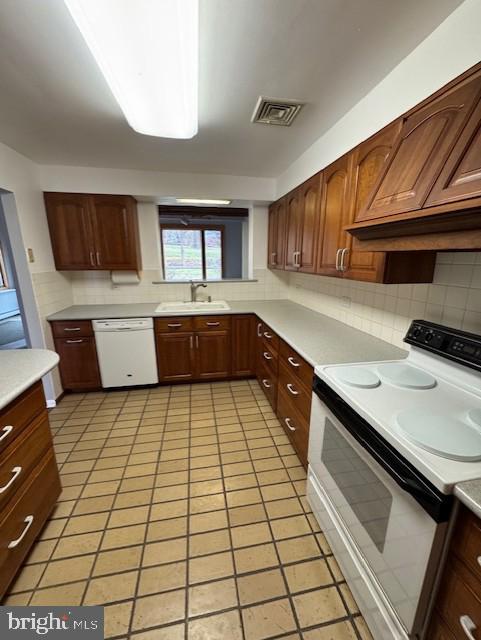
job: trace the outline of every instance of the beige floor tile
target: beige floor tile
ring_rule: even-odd
[[[255,546],[244,549],[235,550],[234,553],[235,564],[237,573],[244,573],[268,568],[277,566],[279,562],[274,544],[270,543],[263,545]]]
[[[82,492],[82,498],[87,498],[91,497],[107,495],[111,494],[115,494],[120,484],[120,481],[112,481],[108,482],[103,482],[92,484],[85,485],[85,487]]]
[[[113,507],[117,509],[125,508],[150,504],[152,496],[152,490],[146,488],[146,490],[127,492],[118,494],[115,500]]]
[[[52,556],[53,559],[65,558],[95,552],[99,547],[103,531],[98,531],[96,532],[74,535],[61,538],[58,543]]]
[[[303,515],[299,516],[295,516],[272,521],[271,524],[274,538],[278,540],[293,537],[295,537],[311,533],[311,530],[307,518]]]
[[[39,586],[44,587],[58,585],[63,583],[72,582],[88,578],[95,559],[95,555],[86,555],[62,560],[56,560],[48,563]]]
[[[166,520],[160,520],[149,523],[147,534],[147,542],[157,541],[184,536],[187,536],[187,517],[182,517]]]
[[[266,503],[266,508],[269,518],[272,519],[302,514],[303,510],[302,506],[298,498],[288,498],[284,500],[278,500]]]
[[[334,583],[325,559],[317,559],[309,562],[305,562],[285,567],[285,573],[289,588],[291,593],[294,593]]]
[[[190,485],[190,494],[191,498],[220,493],[224,491],[222,479],[217,479],[215,480],[208,480],[197,482],[192,482]]]
[[[45,541],[37,541],[35,545],[32,548],[25,562],[26,564],[30,564],[48,561],[50,558],[57,543],[56,540],[47,540]]]
[[[189,553],[191,557],[210,554],[227,550],[231,548],[229,529],[225,529],[216,531],[193,535],[189,536]]]
[[[133,607],[133,601],[123,603],[110,605],[104,608],[104,636],[107,638],[124,634],[128,631],[131,616],[131,612]]]
[[[294,562],[310,558],[318,558],[321,554],[315,538],[313,535],[276,542],[276,544],[281,560],[283,564]]]
[[[41,540],[55,539],[60,537],[65,529],[68,519],[61,519],[59,520],[52,520],[48,521],[41,534],[39,538]]]
[[[145,545],[142,566],[149,566],[168,563],[171,562],[185,559],[187,556],[187,538],[179,538],[171,540],[152,543]]]
[[[103,513],[95,514],[71,517],[68,522],[63,532],[63,535],[71,535],[96,531],[104,529],[110,513]]]
[[[204,496],[194,497],[190,499],[189,510],[190,508],[190,514],[196,514],[219,510],[221,509],[225,510],[226,503],[224,493],[218,493]]]
[[[296,493],[291,483],[284,482],[284,483],[272,485],[269,485],[261,487],[262,496],[265,501],[276,500],[294,497],[296,497]]]
[[[27,606],[29,602],[33,592],[24,592],[19,594],[7,595],[2,601],[1,606]]]
[[[94,578],[90,580],[83,602],[84,605],[100,605],[107,603],[129,599],[134,596],[137,582],[137,571],[127,572],[128,573],[117,574],[105,577]]]
[[[359,632],[362,639],[363,640],[373,640],[372,636],[366,623],[363,617],[357,617],[355,620],[355,625]]]
[[[168,624],[170,625],[144,632],[136,633],[130,636],[130,640],[184,640],[185,636],[185,624]]]
[[[228,579],[190,587],[189,592],[189,616],[193,617],[199,615],[213,613],[217,611],[224,610],[238,605],[235,580],[232,578]]]
[[[243,639],[239,614],[237,610],[189,621],[188,626],[188,640],[241,640]]]
[[[339,594],[335,586],[322,589],[293,597],[294,604],[301,628],[308,627],[323,623],[346,616],[347,612],[343,604]]]
[[[228,526],[227,515],[227,511],[224,510],[218,511],[207,513],[198,514],[190,516],[190,530],[191,534],[204,532],[224,528]]]
[[[261,640],[296,630],[296,624],[288,598],[275,601],[243,609],[242,614],[246,640]]]
[[[345,621],[325,626],[309,631],[304,631],[303,636],[304,640],[356,640],[357,637],[354,631],[352,624],[346,621]]]
[[[190,476],[191,482],[195,482],[200,481],[217,479],[221,478],[222,474],[221,466],[211,466],[213,467],[195,469],[191,469]]]
[[[258,488],[252,488],[248,489],[244,489],[227,493],[227,503],[229,507],[236,507],[240,506],[249,505],[261,502],[261,496],[260,492]]]
[[[187,563],[184,561],[142,569],[140,573],[139,582],[139,595],[146,595],[179,588],[186,586],[186,571]]]
[[[246,506],[238,507],[229,510],[229,517],[231,526],[244,525],[263,521],[267,519],[267,516],[263,504],[255,504]]]
[[[340,589],[350,613],[354,614],[359,613],[359,609],[357,604],[352,593],[346,583],[340,584]]]
[[[114,495],[108,495],[106,496],[96,497],[81,499],[78,501],[73,511],[73,515],[82,515],[107,511],[111,508],[114,500]]]
[[[76,606],[80,605],[87,582],[83,581],[44,589],[37,589],[33,594],[30,602],[30,606]]]
[[[142,506],[138,507],[134,507],[125,509],[120,509],[112,511],[108,522],[108,528],[122,527],[141,523],[148,520],[150,507],[146,506]]]
[[[225,552],[207,556],[189,559],[189,580],[190,584],[194,584],[218,578],[227,577],[233,575],[234,569],[231,552]]]
[[[132,622],[132,630],[138,630],[177,621],[183,619],[185,614],[185,599],[186,593],[184,589],[160,594],[141,597],[136,600]]]
[[[137,546],[109,551],[100,552],[97,557],[92,576],[98,576],[112,574],[133,569],[138,568],[140,564],[143,547],[139,545]]]
[[[246,605],[264,601],[286,595],[286,588],[282,574],[279,569],[273,569],[249,575],[239,577],[237,581],[238,585],[240,604]]]
[[[256,523],[232,528],[231,533],[232,537],[232,541],[234,548],[238,548],[268,542],[272,539],[268,524],[266,523]]]
[[[161,503],[157,503],[152,506],[150,514],[150,520],[157,520],[175,518],[185,516],[188,511],[188,500],[181,500],[179,501]]]
[[[41,563],[43,564],[30,565],[24,566],[17,575],[13,583],[10,588],[9,593],[14,594],[23,591],[30,591],[36,588],[47,564]]]
[[[189,479],[189,475],[187,471],[181,471],[177,472],[172,472],[168,473],[160,474],[156,477],[155,484],[156,487],[165,487],[175,485],[181,485],[187,483]]]
[[[154,490],[153,499],[154,502],[158,502],[175,501],[188,498],[188,484],[182,484],[184,485],[169,486],[157,488]]]
[[[253,473],[249,473],[242,475],[229,477],[225,478],[224,482],[226,491],[233,491],[241,489],[246,489],[252,487],[256,487],[258,483],[256,477]]]
[[[112,549],[133,545],[143,544],[147,526],[145,523],[140,525],[135,525],[127,527],[122,527],[106,531],[101,545],[101,550]]]

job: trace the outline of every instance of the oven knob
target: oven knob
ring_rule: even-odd
[[[430,342],[431,342],[434,337],[434,333],[432,332],[428,332],[425,337],[425,341],[429,343]]]
[[[412,337],[417,338],[421,333],[421,329],[418,327],[413,328]]]

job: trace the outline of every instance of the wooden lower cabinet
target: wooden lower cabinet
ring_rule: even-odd
[[[98,363],[95,339],[94,337],[74,337],[76,338],[55,339],[55,349],[60,357],[59,369],[63,388],[67,390],[82,390],[97,389],[101,387],[100,373]]]
[[[232,376],[242,378],[250,377],[255,375],[255,316],[250,313],[245,315],[240,315],[232,316],[231,335],[232,359]]]
[[[156,334],[156,343],[158,370],[160,382],[188,382],[194,378],[194,335],[192,331],[188,333],[178,333]]]
[[[198,380],[204,380],[228,378],[231,374],[231,362],[230,331],[225,330],[223,331],[204,331],[195,333],[195,372],[194,377]]]

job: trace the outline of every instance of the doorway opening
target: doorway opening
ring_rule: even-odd
[[[22,308],[20,294],[7,227],[4,219],[3,212],[0,212],[0,350],[17,349],[23,349],[29,346],[26,333],[24,321],[22,317]]]

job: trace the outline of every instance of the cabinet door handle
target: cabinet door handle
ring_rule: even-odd
[[[267,352],[263,352],[263,357],[267,360],[272,360],[273,358],[273,356]]]
[[[294,358],[292,357],[288,357],[288,361],[292,366],[296,368],[300,367],[300,364],[296,362]]]
[[[336,253],[336,265],[335,267],[338,272],[340,269],[340,259],[339,261],[340,254],[342,250],[343,249],[338,249]]]
[[[347,268],[344,263],[345,256],[346,256],[349,250],[348,248],[344,248],[341,252],[340,267],[340,271],[342,271],[343,272],[347,270]]]
[[[79,327],[68,327],[63,329],[65,330],[63,331],[68,332],[77,332],[81,330],[81,328]]]
[[[101,266],[100,252],[98,250],[96,253],[97,266]]]
[[[477,557],[477,562],[481,567],[481,555]],[[3,438],[0,438],[0,442],[1,440]],[[3,437],[5,437],[4,435]]]
[[[196,342],[196,348],[199,349],[199,336],[197,335],[195,336]]]
[[[290,418],[286,417],[284,420],[285,423],[290,431],[296,431],[296,428],[292,426],[291,427],[291,422]]]
[[[476,631],[477,627],[469,615],[463,615],[459,617],[459,622],[464,633],[469,640],[475,640],[474,634],[472,633]]]
[[[271,255],[271,263],[275,265],[277,264],[277,262],[276,258],[277,254],[276,252],[272,252]]]
[[[66,340],[67,345],[68,344],[72,344],[83,343],[83,341],[82,339],[79,339],[75,340]]]
[[[95,261],[94,253],[92,250],[89,255],[90,255],[90,262],[91,266],[95,267],[96,266]]]
[[[12,476],[10,480],[4,486],[0,487],[0,494],[4,493],[15,481],[18,477],[22,471],[22,467],[21,466],[17,466],[11,469]]]
[[[287,383],[286,387],[291,394],[296,396],[300,394],[299,393],[291,383]]]
[[[11,425],[6,425],[8,426],[4,426],[1,430],[3,432],[1,436],[0,437],[0,442],[6,438],[12,431],[13,430],[13,426]]]
[[[261,337],[262,333],[262,323],[258,323],[257,326],[257,336],[260,337]]]
[[[271,388],[271,385],[269,384],[267,379],[263,379],[262,382],[263,386],[268,389]]]
[[[182,326],[182,323],[168,323],[168,327],[171,328],[178,328]]]
[[[266,331],[263,335],[268,339],[272,339],[272,334],[271,334]]]
[[[192,350],[194,346],[193,343],[193,336],[190,336],[190,347]]]
[[[209,326],[213,327],[214,326],[219,326],[220,324],[220,322],[206,322],[206,325]]]
[[[11,549],[17,547],[21,542],[27,533],[32,524],[34,520],[34,516],[33,515],[29,515],[25,517],[24,522],[26,525],[20,536],[15,540],[11,541],[8,545],[8,548]]]

